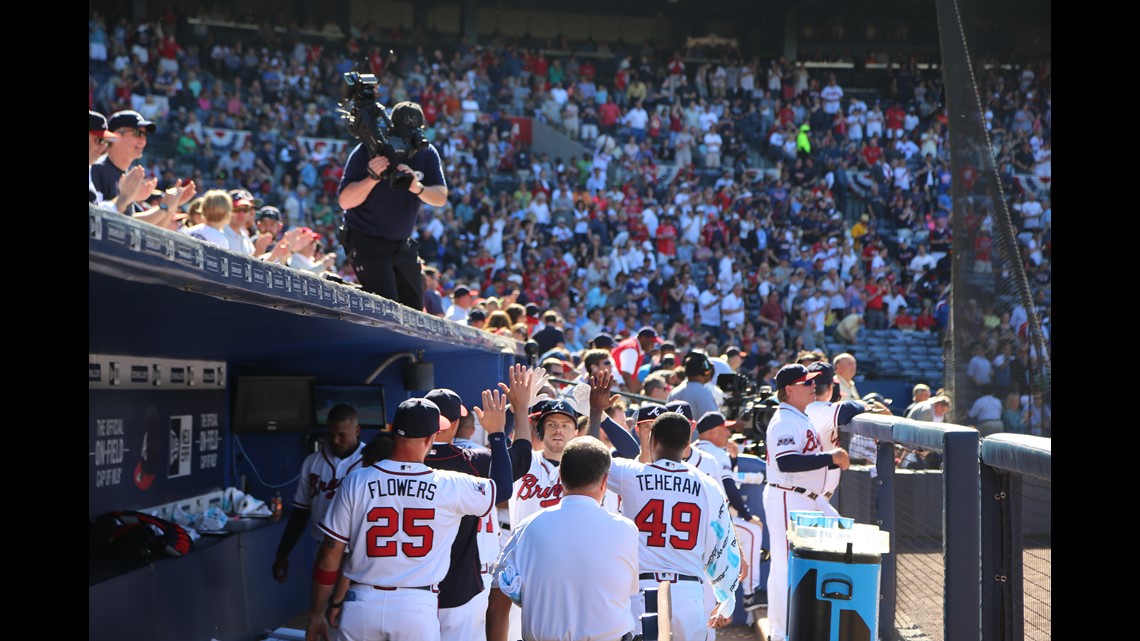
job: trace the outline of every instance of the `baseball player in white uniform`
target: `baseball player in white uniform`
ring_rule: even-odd
[[[776,377],[777,396],[780,403],[767,427],[767,485],[764,492],[764,505],[769,524],[771,563],[768,581],[768,618],[771,641],[786,641],[786,621],[788,602],[788,552],[786,532],[789,512],[793,510],[817,510],[819,506],[816,500],[824,490],[828,472],[836,469],[845,470],[849,467],[848,452],[842,448],[824,445],[804,410],[815,399],[815,379],[820,372],[810,372],[801,364],[787,364],[779,370]]]
[[[306,641],[328,639],[328,624],[338,628],[342,640],[439,641],[438,584],[447,574],[451,548],[462,516],[486,517],[496,502],[496,486],[493,481],[446,470],[434,470],[423,463],[437,432],[450,426],[433,402],[415,397],[399,404],[393,421],[394,447],[390,457],[346,477],[319,526],[326,537],[319,549],[313,572],[313,590]],[[485,411],[474,408],[485,426],[505,422],[506,400],[486,390],[483,395]],[[345,556],[346,544],[350,550],[342,573],[351,582],[342,602],[328,600]],[[506,460],[506,452],[500,447],[492,449],[491,476]]]
[[[654,462],[650,464],[613,457],[607,486],[621,497],[621,513],[633,520],[641,533],[639,559],[641,588],[656,588],[661,581],[670,581],[672,610],[671,629],[674,641],[707,641],[709,627],[718,628],[728,623],[735,607],[735,595],[741,568],[741,560],[728,506],[718,481],[679,460],[689,442],[691,424],[682,414],[666,411],[654,420],[648,442]],[[717,604],[710,613],[704,606],[704,582],[711,582]],[[634,616],[639,622],[644,609],[644,597],[634,600]]]
[[[559,504],[534,513],[515,526],[495,571],[504,592],[521,607],[523,637],[529,641],[610,641],[629,640],[635,627],[631,600],[639,594],[639,532],[634,523],[624,516],[611,514],[600,507],[611,459],[610,451],[600,440],[587,436],[573,440],[566,448],[560,465],[565,494]]]
[[[746,560],[746,571],[743,580],[745,610],[752,611],[763,605],[756,595],[760,589],[760,564],[763,559],[762,539],[763,533],[763,524],[759,516],[752,514],[740,494],[730,456],[726,448],[731,433],[728,422],[720,412],[707,412],[696,424],[698,438],[693,447],[711,456],[718,464],[720,476],[730,504],[734,509],[733,521],[741,546],[742,557]],[[764,477],[761,472],[747,474],[753,482],[762,482]]]
[[[360,429],[356,409],[347,404],[338,404],[330,409],[326,419],[327,430],[324,442],[317,452],[311,453],[303,461],[299,480],[292,503],[293,508],[279,544],[272,569],[275,580],[282,583],[287,579],[289,566],[288,557],[308,525],[309,535],[318,542],[324,537],[317,525],[345,477],[352,471],[359,469],[364,444],[359,441]],[[310,522],[310,514],[316,515]]]
[[[577,420],[578,412],[569,401],[561,399],[546,400],[527,408],[535,375],[530,369],[515,364],[509,372],[510,385],[499,384],[509,399],[516,418],[514,438],[509,449],[514,484],[509,503],[511,526],[521,522],[533,513],[558,504],[563,491],[559,476],[559,466],[562,453],[568,443],[578,436]],[[497,577],[493,577],[493,588],[490,594],[487,618],[487,641],[517,641],[514,624],[517,620],[521,634],[521,614],[496,584]],[[629,454],[628,443],[632,437],[620,429],[606,429],[616,447]],[[533,450],[529,417],[536,417],[536,430],[542,444],[542,451]],[[607,402],[609,386],[604,389]],[[510,530],[504,527],[508,537]]]
[[[857,399],[838,400],[840,396],[832,365],[819,361],[807,366],[808,372],[820,372],[815,379],[815,400],[804,409],[819,437],[822,448],[826,450],[840,447],[840,426],[849,423],[852,418],[858,414],[866,412],[881,413],[883,409],[890,414],[889,408]],[[838,510],[829,502],[840,482],[841,473],[839,469],[825,469],[822,490],[816,498],[817,509],[829,516],[839,516]]]

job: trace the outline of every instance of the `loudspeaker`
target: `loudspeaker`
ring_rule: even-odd
[[[435,388],[434,379],[434,368],[432,363],[422,362],[418,363],[409,363],[404,366],[403,376],[404,378],[404,386],[407,391],[427,391]]]

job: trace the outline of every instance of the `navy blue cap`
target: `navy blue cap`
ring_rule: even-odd
[[[695,420],[691,404],[685,401],[679,400],[668,402],[665,406],[668,411],[676,412],[681,414],[691,421]]]
[[[636,422],[649,421],[655,420],[659,416],[668,411],[667,406],[656,403],[642,403],[637,411]]]
[[[711,411],[705,413],[697,423],[696,428],[698,433],[704,433],[719,426],[724,425],[730,428],[736,425],[736,421],[727,421],[723,414],[717,411]]]
[[[820,375],[820,372],[809,372],[807,368],[800,364],[787,364],[780,368],[777,374],[776,379],[777,389],[781,389],[788,386],[808,380]]]
[[[831,386],[834,380],[834,367],[831,365],[822,361],[816,361],[807,367],[807,372],[819,372],[815,380],[817,390],[822,390]]]
[[[125,127],[140,128],[145,129],[150,133],[154,133],[156,129],[156,124],[145,119],[139,112],[131,110],[124,110],[112,114],[108,121],[108,129],[113,132]]]
[[[552,399],[542,401],[532,406],[531,410],[532,414],[538,413],[537,421],[540,426],[544,419],[550,415],[560,413],[569,416],[572,420],[577,421],[579,414],[571,404],[563,399]]]
[[[424,398],[434,403],[439,409],[441,415],[450,421],[453,422],[468,414],[468,410],[463,404],[459,395],[452,390],[444,388],[437,388],[428,392]]]
[[[403,401],[397,408],[393,422],[393,431],[398,436],[406,438],[421,438],[433,435],[442,430],[450,427],[450,422],[442,415],[438,406],[431,401],[423,398],[413,398]]]

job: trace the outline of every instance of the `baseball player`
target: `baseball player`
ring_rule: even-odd
[[[641,534],[639,553],[639,576],[641,588],[656,588],[661,581],[669,581],[672,607],[671,630],[674,641],[706,641],[707,626],[717,628],[727,624],[735,607],[735,593],[739,580],[741,560],[728,506],[719,483],[707,475],[681,462],[681,456],[689,442],[690,422],[681,414],[666,411],[653,420],[648,441],[654,462],[650,464],[613,457],[606,486],[621,497],[621,513],[633,520]],[[710,613],[705,607],[704,582],[711,582],[717,603]],[[640,634],[640,616],[645,609],[642,597],[634,600],[634,614]]]
[[[493,511],[481,519],[469,515],[462,517],[456,537],[451,549],[451,560],[447,575],[440,583],[439,602],[440,635],[443,640],[472,641],[486,639],[485,632],[488,592],[482,577],[490,575],[492,561],[484,562],[480,560],[480,549],[477,532],[490,531],[497,537],[497,514]],[[491,451],[483,447],[459,448],[452,443],[461,418],[469,414],[457,392],[439,387],[428,392],[424,397],[439,406],[441,415],[449,422],[449,427],[436,434],[434,442],[424,461],[429,467],[463,473],[482,478],[489,478]],[[501,477],[494,479],[497,487],[508,487],[511,483],[510,469],[504,464],[497,471]],[[500,437],[496,444],[505,449],[505,441]]]
[[[763,559],[762,539],[763,525],[761,518],[749,511],[738,488],[731,458],[726,448],[730,434],[730,427],[722,412],[708,412],[696,424],[698,438],[693,448],[711,456],[718,464],[721,479],[731,506],[735,511],[733,522],[740,542],[746,570],[743,582],[745,609],[750,612],[764,605],[759,592],[760,564]],[[763,473],[751,473],[752,480],[758,482],[763,480]]]
[[[849,467],[848,452],[842,448],[824,445],[804,410],[815,398],[815,379],[821,372],[810,372],[801,364],[786,364],[778,372],[776,378],[777,397],[780,402],[767,428],[767,485],[764,492],[764,506],[769,525],[771,563],[767,586],[769,630],[771,641],[786,641],[786,620],[788,600],[788,554],[786,533],[789,512],[793,510],[815,510],[819,507],[816,501],[823,489],[828,473],[836,469],[845,470]]]
[[[300,477],[292,503],[293,508],[279,544],[272,569],[275,580],[282,583],[287,579],[289,566],[288,557],[308,524],[309,535],[319,542],[323,537],[317,523],[324,514],[343,480],[350,472],[360,468],[364,444],[359,442],[360,428],[355,408],[347,404],[338,404],[330,409],[326,419],[327,430],[325,440],[318,451],[307,456],[303,462]],[[313,512],[318,516],[309,523],[310,516]]]
[[[840,447],[840,426],[845,425],[856,415],[865,412],[882,413],[891,411],[880,403],[872,403],[857,399],[835,400],[841,397],[835,377],[833,365],[820,361],[807,366],[808,372],[819,372],[815,379],[815,400],[804,409],[817,433],[823,449],[831,449]],[[830,516],[839,516],[838,510],[829,502],[840,480],[841,471],[837,469],[823,469],[823,484],[816,498],[817,509]]]
[[[313,587],[306,641],[327,640],[329,624],[339,629],[341,638],[350,641],[379,638],[412,641],[438,641],[441,637],[437,615],[439,586],[449,570],[451,550],[462,516],[487,517],[496,501],[496,485],[493,481],[446,470],[435,470],[423,464],[438,431],[451,425],[432,401],[415,397],[399,404],[393,421],[394,445],[390,457],[345,478],[319,525],[325,537],[319,549],[313,572]],[[484,425],[501,427],[505,420],[506,399],[489,390],[483,392],[483,408],[474,408]],[[348,545],[350,550],[342,574],[351,582],[342,602],[329,599]],[[508,464],[503,442],[492,448],[491,474],[494,478],[498,467]]]
[[[528,516],[545,508],[558,504],[563,491],[558,468],[563,450],[572,439],[578,436],[578,412],[567,400],[557,399],[545,401],[528,408],[534,376],[533,369],[514,364],[509,373],[510,385],[499,383],[509,400],[516,417],[514,438],[509,449],[514,484],[509,503],[510,525],[520,523]],[[487,638],[491,641],[517,641],[510,631],[512,615],[521,624],[521,619],[512,606],[510,599],[495,585],[493,576],[493,587],[489,596],[487,619]],[[532,446],[529,419],[533,415],[537,415],[536,431],[544,449],[537,451]],[[616,446],[621,437],[617,430],[609,433]],[[633,439],[626,433],[627,440]]]
[[[565,449],[560,468],[565,494],[559,504],[535,513],[515,526],[496,567],[496,575],[505,593],[522,608],[522,636],[529,641],[589,640],[628,641],[635,627],[631,600],[639,594],[639,532],[634,523],[624,516],[612,514],[600,507],[611,459],[611,452],[600,440],[587,436],[572,441]]]

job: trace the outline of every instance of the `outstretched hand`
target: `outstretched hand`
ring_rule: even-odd
[[[607,370],[601,370],[589,376],[589,380],[591,388],[590,395],[590,407],[592,411],[598,410],[603,411],[607,410],[615,400],[616,396],[611,394],[611,390],[613,379],[612,371]]]
[[[487,434],[501,433],[505,432],[507,395],[502,394],[497,390],[483,390],[482,395],[482,407],[478,406],[473,407],[473,411]]]
[[[508,375],[509,386],[501,382],[498,385],[517,412],[520,408],[524,413],[529,409],[528,404],[531,397],[531,388],[533,384],[534,376],[533,370],[521,364],[511,365]]]

